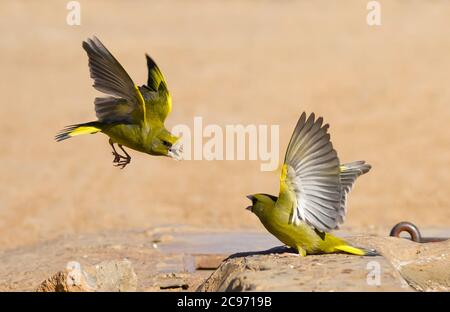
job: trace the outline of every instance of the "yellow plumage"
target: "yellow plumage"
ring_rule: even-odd
[[[171,97],[165,80],[159,68],[150,56],[146,55],[148,74],[147,84],[140,86],[136,85],[121,65],[97,37],[83,41],[83,47],[88,54],[90,74],[94,81],[93,87],[108,96],[96,97],[94,101],[97,121],[79,124],[67,127],[58,133],[55,138],[58,142],[79,135],[101,132],[107,135],[112,148],[114,157],[113,161],[114,165],[123,168],[131,162],[131,156],[125,151],[124,146],[151,155],[166,156],[181,160],[182,149],[178,137],[171,134],[165,127],[164,122],[171,110]],[[115,143],[123,153],[119,154],[115,147]]]
[[[252,201],[252,205],[248,208],[256,214],[266,229],[285,244],[298,250],[299,254],[303,256],[310,254],[344,252],[356,255],[374,255],[376,252],[351,246],[342,239],[328,233],[333,229],[337,228],[338,224],[343,222],[346,212],[346,197],[357,177],[370,170],[370,166],[362,161],[341,165],[330,141],[330,137],[327,133],[328,125],[322,126],[323,118],[316,119],[312,113],[307,120],[304,112],[298,122],[288,147],[284,164],[281,169],[280,184],[280,191],[278,197],[266,194],[257,194],[248,196]]]
[[[92,134],[101,131],[99,128],[91,126],[80,126],[76,128],[70,131],[69,131],[68,135],[71,137],[73,137],[79,135],[88,134]]]

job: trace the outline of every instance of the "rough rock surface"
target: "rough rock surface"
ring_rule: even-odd
[[[321,255],[302,258],[293,255],[284,248],[272,248],[281,244],[267,232],[201,229],[179,226],[166,226],[147,230],[123,231],[65,237],[31,246],[0,252],[0,291],[99,291],[127,291],[131,290],[146,291],[245,290],[257,289],[272,290],[393,290],[448,291],[450,283],[450,241],[437,243],[417,244],[404,239],[374,236],[353,236],[347,239],[356,245],[378,249],[382,257],[361,257],[345,255]],[[377,264],[369,264],[370,260],[379,263],[381,284],[367,280],[373,277],[370,273]],[[133,270],[138,278],[134,283]]]
[[[351,239],[354,243],[376,248],[385,258],[389,260],[394,267],[413,288],[420,291],[450,291],[450,240],[440,242],[426,243],[417,243],[404,239],[389,237],[355,237]]]
[[[133,269],[130,261],[126,260],[120,261],[105,261],[93,266],[82,268],[81,264],[75,261],[68,262],[65,270],[58,272],[48,279],[41,283],[36,290],[40,292],[90,292],[94,291],[111,292],[125,292],[136,291],[137,285],[137,277]]]
[[[409,286],[384,257],[357,257],[343,254],[325,255],[314,255],[301,258],[293,254],[284,253],[281,254],[255,255],[231,258],[224,262],[220,268],[200,287],[199,291],[356,291],[407,291],[412,290]],[[375,270],[379,270],[381,276],[377,277],[371,273]]]
[[[369,291],[450,291],[450,241],[420,244],[402,238],[366,236],[348,238],[355,245],[364,246],[376,249],[382,255],[374,257],[358,257],[344,254],[324,255],[311,255],[303,258],[279,248],[272,249],[264,252],[237,254],[233,255],[228,259],[199,287],[198,291],[249,291],[253,290],[272,291],[288,290],[295,291],[350,291],[354,290]],[[377,276],[376,269],[380,272]]]
[[[137,276],[137,291],[144,291],[193,291],[232,253],[241,252],[255,248],[263,250],[279,243],[267,233],[252,231],[201,230],[185,226],[163,226],[152,229],[102,233],[64,237],[34,245],[0,252],[0,291],[35,291],[39,286],[49,290],[77,290],[77,283],[70,287],[66,287],[67,272],[78,271],[65,269],[68,262],[77,261],[83,270],[98,278],[103,274],[106,281],[108,275],[117,281],[118,277],[112,266],[104,264],[111,260],[126,259],[130,261]],[[95,290],[99,283],[85,283],[82,290]],[[97,264],[101,264],[99,271],[92,270]],[[101,289],[112,289],[102,285]],[[42,286],[43,281],[48,281]]]

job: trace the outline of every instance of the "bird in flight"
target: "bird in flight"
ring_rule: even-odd
[[[164,121],[171,111],[172,105],[171,97],[164,76],[152,58],[146,54],[148,73],[147,85],[137,86],[121,65],[95,35],[92,39],[87,39],[82,45],[88,56],[89,60],[90,77],[94,80],[93,87],[109,96],[97,97],[94,101],[97,121],[83,123],[67,126],[56,135],[56,141],[61,141],[78,135],[102,132],[108,136],[114,157],[113,164],[122,169],[131,162],[131,157],[123,147],[152,155],[167,156],[179,160],[182,156],[182,147],[179,137],[173,135],[164,127]],[[116,144],[123,154],[117,153]]]
[[[279,197],[266,194],[257,194],[246,196],[252,201],[252,205],[246,208],[257,216],[267,230],[285,244],[297,250],[300,255],[343,252],[358,255],[376,255],[376,251],[352,246],[342,239],[328,233],[344,221],[347,197],[357,177],[368,172],[372,167],[364,161],[357,161],[345,164],[341,164],[330,140],[328,132],[329,124],[323,125],[323,117],[316,119],[313,112],[308,118],[304,112],[299,119],[289,143],[281,173]]]

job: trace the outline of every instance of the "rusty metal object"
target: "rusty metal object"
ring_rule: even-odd
[[[408,222],[404,221],[397,224],[393,227],[390,233],[390,236],[396,237],[400,237],[401,232],[406,232],[410,235],[410,239],[415,242],[421,243],[438,242],[447,240],[449,238],[437,237],[422,237],[420,232],[417,226],[410,222]]]

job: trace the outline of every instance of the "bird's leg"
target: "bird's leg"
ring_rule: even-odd
[[[287,252],[289,253],[284,253],[280,256],[284,258],[291,257],[305,257],[307,254],[306,250],[303,248],[299,246],[296,246],[295,250],[296,249],[298,253],[293,253]]]
[[[119,148],[123,151],[126,156],[123,156],[117,153],[116,153],[119,157],[120,158],[116,161],[115,162],[115,166],[119,167],[122,169],[131,162],[131,157],[125,150],[121,144],[118,144]],[[113,148],[114,150],[114,147]]]
[[[131,160],[131,157],[126,151],[121,144],[118,144],[119,148],[123,151],[126,156],[126,159]]]
[[[113,143],[112,139],[109,139],[109,143],[112,148],[112,153],[114,156],[113,163],[117,163],[120,159],[123,156],[119,154],[118,154],[114,146],[114,141]]]
[[[125,153],[128,157],[118,154],[114,146],[114,142],[110,139],[109,138],[109,143],[111,146],[113,150],[112,153],[114,156],[113,162],[115,166],[118,166],[121,161],[121,159],[126,159],[130,156],[125,152]],[[122,150],[124,149],[122,148],[121,148]]]
[[[115,163],[119,161],[120,157],[120,156],[115,149],[114,144],[114,142],[110,139],[109,138],[109,143],[113,150],[112,153],[114,156],[113,163]]]
[[[307,253],[306,254],[306,250],[299,246],[297,246],[297,248],[299,256],[304,257],[305,257]]]

